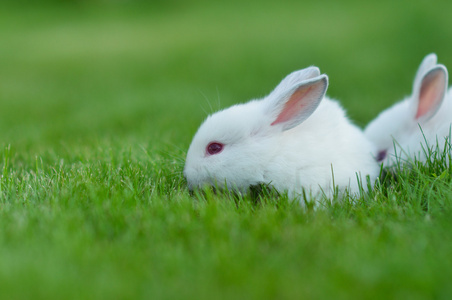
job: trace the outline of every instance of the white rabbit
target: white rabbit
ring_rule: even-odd
[[[342,191],[347,187],[352,194],[359,191],[358,176],[366,189],[366,176],[370,175],[370,182],[373,183],[379,174],[379,165],[372,156],[374,147],[365,137],[362,131],[348,120],[342,107],[336,102],[324,97],[328,83],[328,77],[320,74],[319,68],[311,67],[305,69],[291,73],[265,98],[233,106],[209,116],[200,127],[193,139],[188,151],[184,171],[190,189],[207,185],[231,189],[241,192],[246,192],[250,186],[262,183],[269,184],[281,193],[287,191],[291,198],[298,198],[304,191],[315,198],[324,194],[330,197],[336,185]]]
[[[451,98],[451,92],[446,93],[448,81],[448,73],[446,68],[442,65],[437,64],[437,58],[435,54],[430,54],[425,57],[417,71],[413,85],[412,95],[408,97],[379,114],[376,119],[370,122],[364,131],[369,140],[375,143],[378,149],[375,155],[377,160],[388,166],[395,165],[398,161],[402,163],[411,162],[415,159],[425,162],[427,158],[428,149],[435,150],[438,144],[440,152],[444,150],[445,140],[449,136],[452,119],[452,107],[451,100],[442,101],[446,98]]]

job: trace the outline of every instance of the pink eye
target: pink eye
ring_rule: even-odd
[[[214,155],[220,153],[223,149],[224,145],[220,143],[216,142],[210,142],[206,148],[206,152],[210,155]]]
[[[376,158],[377,162],[380,162],[384,160],[387,154],[387,150],[383,150],[379,151]]]

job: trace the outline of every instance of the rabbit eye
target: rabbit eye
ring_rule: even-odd
[[[224,145],[220,143],[216,142],[210,142],[206,148],[206,152],[210,155],[214,155],[220,153],[223,149]]]
[[[383,150],[379,151],[376,158],[377,162],[380,162],[384,160],[387,154],[387,150]]]

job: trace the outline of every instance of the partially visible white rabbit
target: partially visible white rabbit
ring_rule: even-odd
[[[190,189],[210,185],[246,192],[250,186],[262,183],[269,184],[281,192],[288,191],[290,197],[297,198],[304,190],[315,198],[323,193],[330,197],[336,185],[341,190],[348,188],[351,193],[359,192],[358,176],[366,189],[366,176],[370,175],[370,182],[373,183],[379,174],[379,165],[372,156],[375,148],[365,137],[362,131],[348,120],[343,109],[337,102],[324,97],[328,83],[328,77],[320,74],[320,70],[314,66],[289,74],[269,95],[260,100],[254,100],[244,104],[238,104],[209,116],[199,128],[188,150],[184,172]]]
[[[452,118],[452,105],[450,99],[443,100],[451,97],[451,92],[446,93],[448,81],[448,71],[443,65],[437,64],[437,58],[435,54],[430,54],[425,57],[417,71],[413,85],[412,95],[408,97],[379,114],[376,119],[370,122],[364,131],[369,140],[375,143],[378,149],[375,155],[378,160],[387,166],[395,165],[398,160],[402,163],[417,160],[426,162],[428,149],[435,150],[438,144],[440,150],[444,151],[445,139],[449,137]]]

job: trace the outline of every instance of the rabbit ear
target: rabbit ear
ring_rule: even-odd
[[[291,88],[307,80],[320,76],[320,72],[319,68],[312,66],[307,68],[293,72],[286,76],[277,86],[273,91],[270,96],[277,95],[284,93]]]
[[[413,86],[413,93],[417,90],[421,83],[423,77],[428,71],[436,66],[437,62],[437,58],[436,54],[432,53],[428,55],[422,60],[422,61],[416,73],[416,74]]]
[[[325,75],[321,75],[308,80],[302,81],[283,92],[281,90],[277,91],[281,84],[280,84],[270,96],[268,110],[269,113],[272,117],[271,121],[271,126],[282,124],[282,131],[290,129],[300,124],[310,116],[315,110],[324,96],[328,85],[328,77]]]
[[[292,86],[303,81],[316,77],[320,76],[320,72],[319,68],[314,66],[309,67],[301,70],[295,71],[285,77],[278,86]]]
[[[436,113],[445,97],[448,81],[448,73],[446,68],[442,65],[436,65],[421,77],[420,81],[413,92],[412,109],[415,119],[419,121],[425,121],[431,118]]]

